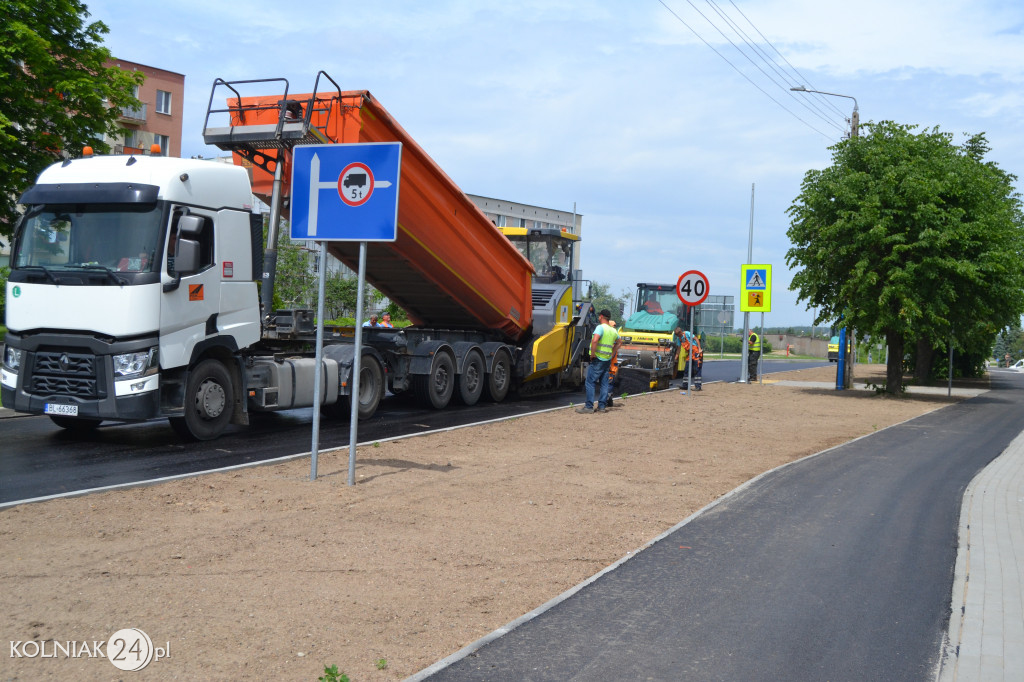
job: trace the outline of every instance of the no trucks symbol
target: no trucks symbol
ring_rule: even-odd
[[[338,179],[338,193],[343,202],[350,206],[357,207],[367,202],[373,193],[374,179],[371,169],[366,165],[360,162],[352,162],[344,168]]]

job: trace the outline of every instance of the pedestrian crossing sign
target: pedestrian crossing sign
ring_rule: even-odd
[[[750,264],[741,266],[741,285],[740,308],[741,312],[771,312],[771,280],[772,266],[768,264]]]

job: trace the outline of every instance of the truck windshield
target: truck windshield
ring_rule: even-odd
[[[685,327],[688,320],[686,309],[679,299],[674,287],[670,285],[656,287],[642,286],[638,288],[636,310],[625,323],[625,328],[630,330],[665,333],[670,333],[677,326]]]
[[[91,204],[69,205],[31,205],[23,217],[17,236],[12,264],[14,268],[42,268],[48,271],[65,269],[100,268],[122,272],[152,272],[156,267],[155,262],[162,235],[161,211],[158,205]]]
[[[535,276],[538,280],[555,282],[568,279],[571,275],[573,245],[571,241],[558,235],[546,235],[532,234],[508,237],[517,248],[533,265],[536,272]]]

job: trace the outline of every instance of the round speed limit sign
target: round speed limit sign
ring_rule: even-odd
[[[698,305],[706,299],[709,293],[709,284],[705,274],[695,270],[690,270],[681,275],[678,280],[676,289],[678,296],[683,303],[689,306],[693,306]]]

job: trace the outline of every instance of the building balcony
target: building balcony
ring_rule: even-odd
[[[120,109],[120,118],[122,121],[137,122],[145,122],[147,118],[147,104],[143,103],[140,108],[122,107]]]

